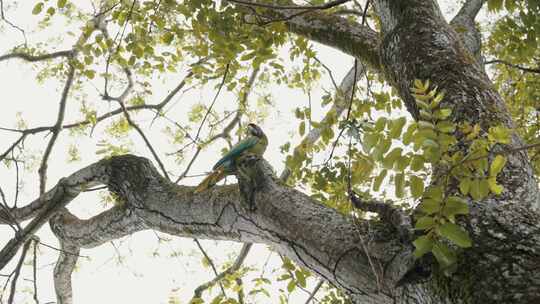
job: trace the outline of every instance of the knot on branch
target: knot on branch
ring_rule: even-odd
[[[414,232],[412,225],[410,216],[405,211],[398,208],[390,202],[384,202],[372,200],[364,200],[357,195],[354,191],[350,191],[349,194],[350,199],[353,205],[357,208],[364,211],[377,213],[382,221],[390,225],[395,228],[402,242],[410,244],[413,238]]]
[[[149,193],[148,189],[153,179],[154,180],[162,181],[163,178],[147,158],[131,155],[114,156],[107,161],[109,162],[108,171],[109,179],[107,183],[109,190],[122,200],[128,202],[135,197],[143,197]]]

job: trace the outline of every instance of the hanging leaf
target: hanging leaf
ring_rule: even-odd
[[[421,236],[414,241],[413,243],[415,247],[414,255],[417,259],[418,258],[422,257],[426,253],[431,251],[433,247],[434,241],[427,236],[423,235],[425,236]]]
[[[438,230],[441,235],[460,247],[465,248],[471,247],[472,243],[470,238],[467,232],[465,231],[459,226],[453,223],[447,222],[440,226]]]
[[[410,184],[411,194],[414,198],[418,198],[422,196],[424,191],[424,183],[422,179],[414,175],[410,177]]]

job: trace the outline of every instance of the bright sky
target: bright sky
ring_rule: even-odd
[[[168,237],[171,241],[159,244],[155,232],[147,231],[88,250],[82,250],[81,254],[91,259],[79,259],[78,268],[73,275],[74,303],[166,303],[171,295],[179,297],[184,304],[192,295],[194,288],[213,277],[211,269],[203,267],[201,263],[202,256],[192,240],[158,234],[163,237]],[[40,67],[17,60],[0,62],[0,80],[2,108],[0,112],[0,127],[15,127],[19,112],[30,127],[52,125],[55,121],[63,83],[55,81],[36,82],[35,78]],[[249,101],[255,103],[259,93],[272,92],[275,107],[269,111],[270,115],[262,126],[270,140],[265,158],[273,165],[277,172],[282,172],[284,156],[279,153],[279,147],[293,137],[297,124],[293,114],[294,107],[307,105],[309,99],[305,95],[282,86],[271,86],[264,91],[257,88]],[[58,179],[100,159],[100,155],[95,154],[107,123],[103,123],[95,131],[93,137],[70,137],[67,132],[61,133],[49,163],[48,188],[55,184]],[[26,30],[30,44],[47,41],[66,30],[64,26],[56,26],[50,31],[38,34],[30,32],[36,25],[36,18],[30,14],[34,1],[21,1],[18,7],[6,10],[7,17]],[[57,255],[56,251],[40,246],[38,288],[41,303],[55,301],[52,279],[52,272]],[[173,108],[167,115],[181,124],[186,121],[186,112],[193,104],[200,102],[209,103],[214,95],[213,84],[200,91],[192,90],[176,97]],[[264,245],[256,245],[250,252],[244,265],[256,268],[244,282],[250,286],[249,278],[260,276],[262,264],[270,257],[265,274],[272,276],[271,271],[281,264],[277,254],[269,252]],[[335,79],[339,82],[353,63],[353,59],[327,47],[317,46],[318,58],[332,69]],[[19,199],[19,206],[37,198],[39,158],[26,164],[31,169],[21,172],[22,187]],[[70,211],[82,218],[87,218],[105,209],[96,192],[81,195],[69,205]],[[203,245],[217,264],[233,260],[242,244],[226,242],[202,241]],[[153,94],[147,102],[154,103],[161,101],[182,78],[181,74],[169,74],[163,79],[152,79]],[[175,150],[162,134],[164,124],[156,123],[150,127],[146,124],[144,130],[161,155]],[[189,174],[205,173],[212,166],[225,142],[221,141],[200,156]],[[103,83],[100,78],[84,85],[85,101],[99,106],[101,114],[117,107],[99,99],[94,87],[102,88]],[[14,46],[22,42],[20,33],[0,23],[1,32],[0,45],[0,54],[5,54]],[[17,297],[16,303],[30,303],[32,296],[31,283],[24,280],[32,277],[31,266],[25,266],[19,284],[21,292]],[[0,171],[0,185],[12,203],[14,195],[14,170],[1,166]],[[27,151],[40,152],[49,139],[42,134],[28,138],[25,145]],[[234,110],[236,99],[232,94],[223,93],[216,104],[218,110]],[[80,102],[73,97],[68,102],[66,123],[81,119],[78,113]],[[319,101],[323,92],[320,87],[312,91],[313,118],[321,117],[325,110],[319,108]],[[132,153],[151,157],[138,135],[134,134],[130,138],[133,142]],[[57,243],[48,226],[44,226],[38,234],[44,243],[57,247]],[[81,161],[68,163],[66,150],[74,144],[81,152]],[[17,134],[1,132],[0,151],[4,151],[16,138]],[[187,162],[176,164],[172,158],[166,161],[166,167],[177,175],[183,171]],[[13,236],[10,229],[3,225],[0,229],[0,245],[4,243]],[[65,41],[53,44],[58,46],[57,50],[68,49],[75,38],[61,34]],[[278,294],[274,288],[271,300],[261,297],[256,303],[276,303]],[[306,298],[306,293],[296,291],[290,303],[296,303]],[[151,121],[151,114],[136,115],[138,121]],[[322,82],[325,89],[331,89],[331,84],[325,75]],[[181,184],[195,184],[201,179],[184,179]],[[317,279],[310,279],[308,289],[313,287]],[[444,8],[445,13],[453,16],[453,10]],[[283,283],[273,287],[286,289]],[[9,8],[11,1],[4,1]]]

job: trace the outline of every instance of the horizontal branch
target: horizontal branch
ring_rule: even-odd
[[[331,1],[321,5],[298,6],[296,5],[276,5],[256,2],[252,1],[238,0],[228,0],[226,1],[235,3],[252,7],[257,7],[284,10],[282,9],[299,10],[323,10],[338,6],[347,2],[352,0],[339,0]]]
[[[272,22],[283,21],[288,27],[291,32],[305,37],[311,40],[337,49],[345,53],[357,58],[375,71],[380,71],[379,49],[380,39],[379,34],[368,27],[349,20],[336,14],[331,14],[318,10],[300,11],[306,7],[298,6],[298,8],[277,9],[273,8],[268,8],[262,9],[260,13],[246,9],[246,14],[263,20],[262,24]]]
[[[87,167],[61,180],[57,186],[45,194],[41,208],[29,225],[24,228],[23,237],[34,232],[50,218],[53,231],[62,241],[76,248],[90,248],[140,230],[152,229],[178,236],[267,244],[279,252],[295,260],[332,284],[340,288],[354,298],[374,302],[385,303],[390,301],[393,287],[413,261],[412,255],[395,234],[383,222],[373,221],[359,223],[295,190],[280,183],[272,172],[272,168],[264,161],[257,161],[253,166],[256,188],[254,199],[255,211],[249,211],[237,185],[218,186],[199,194],[194,194],[193,187],[175,185],[162,177],[147,159],[126,155],[103,160]],[[83,189],[99,183],[105,184],[121,201],[118,205],[87,220],[81,220],[66,212],[59,211]],[[13,250],[21,245],[21,238],[15,238],[0,253],[0,269],[14,256]],[[384,282],[379,286],[377,278],[383,278]],[[382,267],[371,267],[371,262]],[[362,239],[371,240],[366,245]],[[379,269],[385,273],[373,273]]]
[[[502,60],[496,59],[492,60],[490,60],[483,63],[486,64],[502,64],[508,66],[512,68],[518,69],[524,72],[535,73],[536,73],[540,74],[540,66],[539,68],[535,68],[525,67]]]
[[[72,50],[63,50],[65,51],[60,51],[39,55],[31,55],[26,53],[20,52],[15,52],[3,55],[0,56],[0,61],[12,59],[21,59],[30,62],[35,62],[53,59],[55,58],[64,57],[68,58],[73,56],[75,52]]]

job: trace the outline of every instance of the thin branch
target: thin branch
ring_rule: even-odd
[[[211,104],[208,109],[199,127],[195,137],[195,141],[198,140],[201,131],[204,124],[214,105],[225,83],[227,75],[228,75],[230,64],[226,64],[225,71],[220,84]]]
[[[0,0],[0,18],[9,25],[13,28],[21,32],[22,35],[24,39],[24,45],[27,45],[27,39],[25,31],[20,27],[8,20],[4,12],[4,5],[3,0]]]
[[[73,56],[74,52],[73,50],[67,50],[63,51],[59,51],[51,53],[40,55],[32,55],[20,52],[16,52],[7,54],[0,56],[0,61],[11,59],[21,59],[30,62],[34,62],[52,59],[61,57],[70,58]]]
[[[244,243],[234,263],[228,268],[222,272],[218,274],[215,278],[201,285],[195,289],[193,298],[201,298],[203,292],[222,280],[225,276],[233,274],[238,271],[244,262],[252,246],[252,243]]]
[[[308,298],[305,303],[305,304],[309,304],[315,297],[316,293],[318,292],[322,285],[323,285],[324,281],[323,279],[320,279],[317,284],[313,290],[310,294]]]
[[[514,68],[518,69],[524,72],[540,74],[540,68],[535,68],[525,67],[502,60],[497,59],[491,60],[490,60],[483,63],[487,65],[490,64],[501,64]]]
[[[194,238],[194,240],[199,249],[203,254],[206,260],[211,267],[216,277],[220,276],[219,275],[213,261],[208,255],[200,243],[200,242],[198,239]],[[221,282],[222,281],[217,282],[219,283],[223,296],[226,296],[225,289],[224,291],[224,287]]]
[[[125,117],[129,125],[131,126],[137,131],[144,141],[146,145],[152,154],[154,158],[157,162],[162,172],[167,179],[170,180],[170,178],[164,165],[160,158],[147,137],[142,130],[137,124],[133,122],[131,118],[122,101],[117,102],[119,103],[123,110],[124,114]]]
[[[252,72],[248,81],[246,85],[243,89],[244,91],[240,98],[238,108],[234,117],[230,122],[226,125],[221,133],[217,134],[205,142],[208,144],[220,138],[224,138],[225,139],[230,136],[230,132],[231,132],[235,125],[239,123],[243,112],[242,111],[246,104],[252,88],[259,71],[259,68],[255,68]],[[181,180],[186,177],[193,164],[200,153],[202,149],[199,145],[196,151],[183,173],[178,177],[175,183],[177,183]],[[180,153],[185,147],[175,152],[176,153]],[[196,142],[192,139],[192,143]]]
[[[60,102],[56,124],[52,130],[52,135],[46,148],[44,154],[42,158],[41,164],[38,170],[40,181],[40,194],[45,193],[47,174],[47,163],[53,147],[60,132],[64,118],[68,94],[73,82],[75,71],[74,65],[70,64],[67,78],[62,94]]]
[[[37,283],[37,246],[39,242],[39,240],[33,240],[34,245],[33,248],[33,259],[32,263],[33,277],[33,290],[34,288],[33,298],[36,304],[39,304],[38,292]]]
[[[340,132],[337,137],[333,144],[330,155],[326,162],[324,163],[328,163],[332,158],[333,154],[338,143],[346,128],[347,127],[343,126],[340,131]],[[356,85],[355,85],[353,85],[347,110],[345,121],[349,121],[353,101],[355,93],[355,89]],[[354,72],[353,83],[355,83],[356,84],[357,80],[357,71],[358,61],[359,60],[355,59],[354,64]]]
[[[8,304],[12,304],[13,302],[16,291],[16,286],[21,269],[32,241],[28,240],[24,245],[21,254],[20,258],[16,266],[13,279],[11,282],[11,287],[10,294],[8,300]]]

